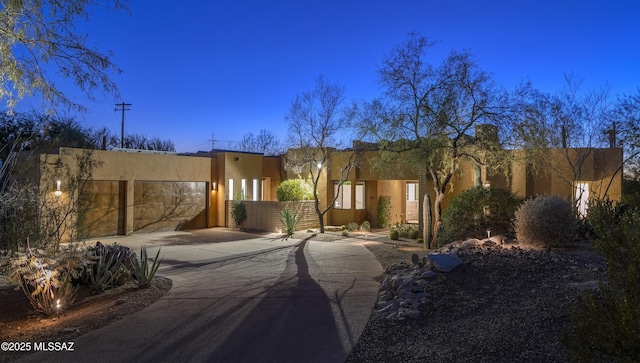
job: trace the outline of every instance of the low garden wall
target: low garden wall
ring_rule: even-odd
[[[242,228],[259,231],[272,232],[280,232],[285,228],[280,221],[280,213],[286,207],[299,213],[302,217],[296,227],[297,230],[302,230],[319,227],[319,221],[314,206],[314,201],[279,202],[277,201],[242,201],[246,209],[247,219],[242,223]],[[233,201],[225,201],[226,226],[230,228],[238,228],[231,215],[231,210]]]

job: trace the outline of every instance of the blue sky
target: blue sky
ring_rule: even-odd
[[[126,114],[126,132],[172,140],[180,152],[210,149],[212,133],[218,141],[215,147],[224,147],[226,141],[239,140],[245,133],[268,129],[284,140],[288,129],[284,118],[293,97],[313,87],[315,78],[321,73],[344,86],[348,100],[372,99],[380,94],[376,70],[385,52],[404,40],[408,32],[417,32],[438,43],[431,58],[437,64],[452,49],[472,49],[482,68],[492,73],[498,84],[511,88],[524,79],[529,79],[541,90],[553,93],[563,86],[563,73],[572,72],[585,79],[584,88],[597,88],[609,82],[613,95],[634,93],[640,85],[640,0],[565,1],[561,0],[451,0],[443,1],[421,0],[280,0],[154,1],[147,0],[130,2],[130,13],[116,13],[95,9],[86,27],[90,44],[113,51],[115,62],[124,72],[115,77],[123,98],[115,100],[104,96],[96,104],[76,98],[91,111],[77,118],[86,126],[97,127],[105,126],[120,134],[120,113],[114,112],[114,103],[122,101],[133,104]]]

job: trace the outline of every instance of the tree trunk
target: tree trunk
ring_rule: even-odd
[[[441,224],[442,204],[444,198],[444,194],[441,190],[436,190],[436,196],[434,204],[434,211],[433,234],[433,238],[434,246],[437,246],[437,238],[439,229]]]
[[[431,247],[432,227],[431,204],[431,199],[429,194],[425,194],[423,200],[423,237],[425,249],[430,249]]]

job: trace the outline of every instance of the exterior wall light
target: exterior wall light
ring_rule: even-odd
[[[61,187],[61,182],[62,181],[58,180],[56,182],[56,189],[54,194],[57,196],[60,196],[62,194]]]
[[[320,169],[322,169],[322,163],[318,162],[317,164],[317,168]]]
[[[217,189],[217,184],[216,182],[212,182],[211,185],[211,191],[216,191]]]

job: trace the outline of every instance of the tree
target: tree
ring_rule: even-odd
[[[381,160],[388,166],[390,161],[415,165],[432,180],[435,193],[434,203],[434,219],[432,240],[436,240],[441,221],[443,199],[463,159],[477,165],[495,164],[507,155],[498,142],[497,134],[504,129],[513,113],[507,94],[496,86],[489,75],[478,66],[472,53],[468,51],[453,51],[439,64],[427,63],[426,54],[435,45],[419,34],[410,34],[406,40],[384,56],[379,72],[379,81],[384,90],[384,98],[365,104],[357,110],[359,117],[358,124],[362,134],[378,142],[383,153]],[[486,124],[483,129],[495,137],[483,137],[475,134],[476,128]]]
[[[40,93],[43,99],[43,104],[54,106],[59,104],[68,108],[84,111],[85,107],[75,102],[56,86],[50,75],[55,73],[71,81],[92,100],[96,91],[101,91],[107,94],[117,94],[117,88],[109,74],[121,72],[111,60],[109,55],[87,46],[85,37],[77,32],[76,25],[78,21],[87,20],[89,16],[89,9],[103,3],[96,0],[66,1],[0,0],[0,76],[2,80],[0,88],[0,99],[6,100],[7,109],[12,110],[22,98]],[[123,9],[125,0],[113,0],[114,10]]]
[[[316,78],[314,89],[298,95],[292,100],[289,111],[285,119],[289,124],[289,142],[293,149],[286,154],[285,168],[289,171],[299,175],[308,176],[312,184],[315,209],[319,219],[320,233],[324,233],[324,215],[335,204],[338,194],[334,193],[332,198],[324,206],[320,206],[319,190],[320,178],[324,169],[327,174],[331,169],[330,154],[340,146],[339,136],[350,126],[350,117],[343,107],[344,99],[344,88],[335,83],[331,83],[325,76],[321,75]],[[348,160],[336,170],[338,177],[337,183],[339,187],[347,180],[350,172],[356,164],[358,159],[358,153],[354,152],[349,155]]]
[[[268,156],[279,155],[283,153],[284,149],[282,145],[275,135],[269,130],[262,129],[257,136],[250,132],[244,135],[238,145],[238,150],[248,152],[261,153]]]
[[[527,163],[535,174],[554,174],[564,183],[570,186],[572,200],[576,201],[575,210],[579,212],[582,189],[578,187],[578,182],[585,179],[589,161],[594,156],[594,148],[610,146],[615,148],[616,142],[614,132],[615,108],[609,97],[610,87],[606,85],[598,89],[582,90],[582,80],[572,74],[565,74],[565,86],[555,95],[546,94],[531,88],[526,97],[523,117],[514,122],[515,145],[519,148],[527,151]],[[602,197],[606,197],[609,185],[602,183],[604,185],[594,186]],[[605,165],[606,169],[621,169],[623,165]],[[610,183],[619,171],[614,171]],[[549,157],[552,153],[560,157]],[[550,149],[556,149],[555,153]]]
[[[620,143],[618,146],[624,148],[624,154],[625,178],[633,180],[640,181],[640,88],[638,88],[635,94],[621,96],[618,101],[616,107],[616,113],[615,118],[620,122],[611,125],[610,131],[616,138],[616,131],[620,133]]]
[[[156,137],[150,138],[150,139],[143,135],[139,134],[130,134],[125,136],[124,144],[126,148],[135,149],[145,150],[166,151],[172,152],[175,151],[175,146],[171,140],[163,140]]]

